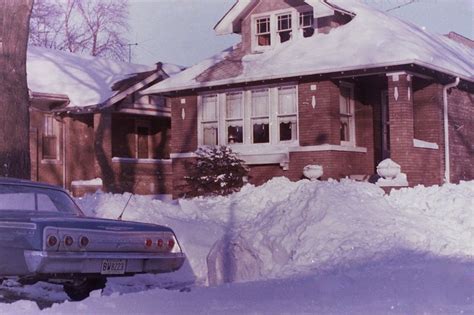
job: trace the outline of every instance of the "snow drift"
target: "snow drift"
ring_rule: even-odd
[[[286,277],[303,272],[315,271],[369,261],[409,251],[422,255],[453,257],[464,259],[472,259],[474,252],[472,237],[474,222],[474,207],[471,200],[474,195],[474,182],[463,182],[458,185],[449,184],[442,186],[406,188],[385,195],[382,189],[372,184],[349,181],[312,182],[305,180],[294,183],[283,177],[274,179],[259,187],[247,185],[239,192],[227,197],[201,198],[182,200],[172,204],[141,196],[133,196],[123,219],[169,225],[174,229],[188,258],[189,268],[185,274],[176,274],[181,280],[192,281],[214,285],[224,282],[234,282]],[[116,195],[97,193],[78,200],[88,215],[111,218],[117,218],[129,195]]]

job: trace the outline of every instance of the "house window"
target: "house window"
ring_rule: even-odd
[[[271,46],[271,36],[270,21],[270,17],[264,17],[256,19],[256,35],[257,41],[256,41],[258,46]]]
[[[313,11],[308,11],[306,12],[301,12],[300,15],[300,27],[303,37],[311,37],[314,33],[315,32],[314,25],[314,20]]]
[[[269,89],[251,90],[251,115],[252,137],[252,143],[270,143],[269,116]]]
[[[278,86],[243,89],[239,91],[234,90],[202,95],[198,99],[198,145],[236,145],[267,144],[276,145],[282,142],[293,142],[298,140],[297,125],[297,114],[298,110],[297,95],[297,85]]]
[[[60,132],[59,122],[55,119],[53,115],[44,115],[44,128],[42,138],[42,158],[48,160],[59,160],[59,130]]]
[[[226,94],[226,131],[227,133],[226,138],[228,144],[243,143],[243,101],[242,92],[234,92]]]
[[[341,144],[350,145],[355,145],[355,130],[354,107],[354,88],[352,84],[342,82],[340,85],[340,136]]]
[[[280,43],[283,43],[291,39],[292,33],[292,20],[291,13],[287,14],[278,15],[277,18],[277,33],[280,40]]]
[[[147,121],[137,121],[136,124],[136,157],[139,159],[146,159],[151,158],[150,153],[150,135],[151,135],[149,122]]]
[[[202,97],[202,110],[201,125],[203,137],[202,145],[218,145],[218,98],[217,94],[213,95],[207,95]]]
[[[292,86],[293,87],[282,87],[278,88],[278,115],[279,137],[279,141],[291,141],[297,139],[297,112],[296,87]]]

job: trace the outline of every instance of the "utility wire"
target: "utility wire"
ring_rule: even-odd
[[[403,7],[408,5],[412,4],[418,0],[412,0],[408,1],[408,2],[397,6],[386,10],[386,12],[389,12]]]

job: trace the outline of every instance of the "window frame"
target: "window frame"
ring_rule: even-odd
[[[350,82],[340,81],[339,84],[339,115],[340,119],[339,120],[342,125],[343,118],[347,119],[348,123],[348,129],[349,141],[343,140],[341,138],[340,142],[342,146],[347,146],[356,147],[356,139],[355,116],[355,103],[354,92],[355,84]],[[344,113],[340,111],[343,105],[343,100],[345,104],[347,104],[346,99],[342,95],[342,88],[346,88],[350,90],[349,103],[349,112]]]
[[[224,143],[227,145],[237,145],[245,143],[246,132],[245,129],[245,118],[244,120],[245,112],[245,95],[244,91],[232,90],[234,91],[229,91],[225,92],[225,113],[224,117],[225,123],[224,134],[225,132],[225,138]],[[231,95],[236,95],[240,93],[240,117],[238,118],[233,117],[229,118],[227,114],[228,114],[228,97]],[[242,142],[238,142],[230,143],[229,138],[229,127],[230,127],[229,123],[237,122],[240,121],[241,123],[240,125],[242,129]]]
[[[298,22],[299,20],[298,26],[299,32],[300,30],[301,37],[306,38],[312,37],[317,31],[317,27],[316,22],[317,24],[317,19],[314,18],[314,12],[311,8],[311,10],[307,10],[298,12]],[[309,28],[313,28],[313,32],[312,36],[304,37],[304,30]],[[310,15],[311,19],[311,25],[305,25],[304,22],[304,15]]]
[[[285,12],[287,13],[276,14],[276,33],[278,41],[281,44],[288,41],[291,41],[293,37],[293,16],[292,12]],[[289,28],[284,29],[280,29],[280,27],[282,23],[281,18],[285,17],[285,16],[288,18],[287,23],[289,24]],[[289,32],[289,39],[283,42],[281,40],[281,35],[279,34]]]
[[[278,143],[291,143],[299,139],[298,128],[299,125],[298,120],[298,85],[294,86],[282,86],[277,88],[277,94],[276,117],[277,115],[276,123],[277,137]],[[280,91],[284,89],[293,89],[295,90],[294,94],[294,98],[295,110],[293,113],[280,113]],[[292,133],[292,139],[288,140],[281,140],[281,131],[280,126],[281,122],[281,118],[285,117],[294,117],[294,124],[296,125],[295,140]]]
[[[60,122],[55,118],[54,114],[44,114],[43,119],[43,125],[41,139],[41,162],[57,162],[61,161],[61,144],[60,142],[62,138],[62,127]],[[50,138],[55,138],[56,155],[54,157],[51,155],[45,155],[45,139]]]
[[[220,103],[221,103],[219,99],[223,97],[218,94],[219,93],[214,92],[210,93],[205,93],[198,96],[198,145],[204,145],[204,124],[215,124],[217,129],[217,139],[216,144],[220,144],[221,140],[219,135],[222,129],[220,121],[220,116],[222,111],[220,109]],[[215,120],[205,120],[203,116],[204,112],[204,105],[203,101],[205,97],[210,97],[215,95],[216,99],[216,109]]]
[[[274,39],[272,33],[272,20],[271,15],[264,15],[260,16],[257,16],[253,19],[252,24],[254,26],[254,30],[252,33],[254,38],[255,46],[261,49],[265,49],[267,47],[272,47],[274,43]],[[265,19],[269,20],[268,21],[268,28],[267,32],[259,32],[259,21]],[[269,41],[270,41],[269,45],[260,45],[259,42],[259,36],[269,35]]]
[[[198,141],[198,146],[205,146],[204,141],[204,137],[202,125],[206,122],[202,120],[203,104],[203,98],[210,95],[217,95],[218,127],[218,140],[217,145],[244,146],[272,146],[280,144],[286,145],[291,144],[299,145],[299,126],[298,122],[299,116],[298,110],[299,106],[298,101],[298,83],[294,82],[290,82],[283,84],[263,85],[237,89],[231,89],[208,92],[204,92],[198,95],[198,111],[197,115],[198,119],[197,125]],[[294,86],[295,96],[295,113],[290,114],[290,116],[295,116],[296,122],[296,139],[280,141],[279,120],[279,111],[278,88],[290,88]],[[238,92],[242,93],[242,121],[243,143],[229,143],[228,140],[226,110],[226,97],[228,93],[235,93]],[[262,90],[267,88],[268,94],[268,116],[252,116],[252,91]],[[261,143],[253,143],[253,128],[252,119],[259,119],[261,118],[268,119],[269,123],[269,142]],[[288,114],[284,114],[281,116],[288,116]]]

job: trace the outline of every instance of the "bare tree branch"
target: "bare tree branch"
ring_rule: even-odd
[[[106,57],[125,61],[127,54],[126,49],[127,40],[123,35],[128,33],[129,28],[128,21],[128,0],[37,0],[33,9],[29,43],[33,45],[88,54],[95,56]]]

